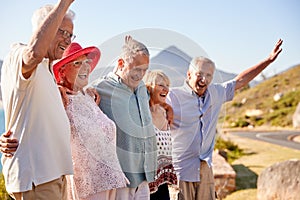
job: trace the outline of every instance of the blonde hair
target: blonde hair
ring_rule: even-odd
[[[145,81],[144,79],[145,84],[151,86],[149,85],[154,85],[157,81],[158,78],[162,78],[169,86],[170,84],[170,80],[166,74],[161,70],[151,70],[153,71],[148,71],[148,72],[145,77]]]
[[[55,5],[46,5],[42,7],[41,7],[35,11],[31,19],[32,27],[33,32],[37,30],[42,23],[51,11],[53,10],[54,6]],[[71,19],[73,21],[75,17],[75,13],[71,10],[68,10],[65,16],[67,18]]]

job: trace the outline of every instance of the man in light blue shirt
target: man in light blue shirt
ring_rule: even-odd
[[[170,90],[167,101],[172,107],[174,111],[174,122],[172,127],[173,151],[173,157],[174,167],[178,176],[180,192],[178,196],[180,200],[208,200],[215,199],[215,193],[213,172],[211,167],[212,163],[212,155],[214,147],[217,120],[222,104],[233,99],[234,95],[234,91],[243,87],[247,84],[263,70],[276,59],[281,51],[282,40],[280,39],[271,53],[268,58],[246,70],[230,81],[220,84],[211,84],[215,68],[215,64],[210,59],[202,57],[196,57],[191,62],[187,74],[187,79],[182,87],[174,88]]]
[[[156,170],[157,149],[156,138],[149,106],[149,96],[145,85],[142,80],[148,68],[149,60],[149,53],[147,48],[141,43],[135,40],[130,37],[126,37],[126,41],[122,51],[122,55],[118,61],[118,65],[115,71],[110,73],[103,79],[96,83],[95,87],[101,96],[100,107],[105,114],[116,123],[117,129],[117,153],[123,171],[130,182],[127,188],[117,188],[116,199],[120,200],[122,199],[131,200],[135,199],[144,200],[150,199],[150,191],[148,186],[148,182],[153,182]]]

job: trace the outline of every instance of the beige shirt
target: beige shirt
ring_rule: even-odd
[[[11,130],[13,133],[12,137],[19,139],[19,145],[17,150],[12,158],[8,158],[2,157],[3,172],[6,184],[6,188],[8,192],[18,192],[27,191],[32,189],[32,184],[37,185],[51,181],[58,178],[62,175],[73,173],[70,146],[70,127],[68,119],[61,100],[60,94],[52,75],[49,70],[49,61],[45,60],[39,64],[36,70],[29,79],[24,79],[21,72],[22,64],[22,53],[25,46],[18,44],[13,47],[10,53],[3,62],[1,78],[2,83],[1,85],[3,101],[3,106],[5,114],[5,126],[6,130]]]

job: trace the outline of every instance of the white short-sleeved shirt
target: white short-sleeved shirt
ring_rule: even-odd
[[[1,77],[1,85],[3,102],[3,106],[5,114],[5,126],[6,130],[11,130],[13,133],[12,137],[19,139],[19,145],[13,157],[9,158],[2,157],[3,172],[6,184],[6,188],[8,192],[20,192],[27,191],[32,189],[32,184],[37,185],[51,181],[60,177],[61,175],[72,174],[73,170],[71,158],[70,143],[70,127],[68,118],[64,109],[59,91],[52,75],[49,69],[49,61],[46,59],[40,63],[29,79],[25,79],[22,75],[22,55],[25,45],[18,44],[13,46],[10,53],[5,59],[3,63]]]

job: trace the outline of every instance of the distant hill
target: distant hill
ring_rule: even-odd
[[[223,126],[230,127],[259,126],[267,126],[290,127],[292,126],[292,117],[298,104],[300,101],[300,83],[299,79],[300,75],[300,64],[290,68],[285,71],[270,78],[260,83],[254,87],[238,92],[234,97],[233,101],[229,102],[224,105],[224,111],[220,117],[220,119],[224,120]]]

